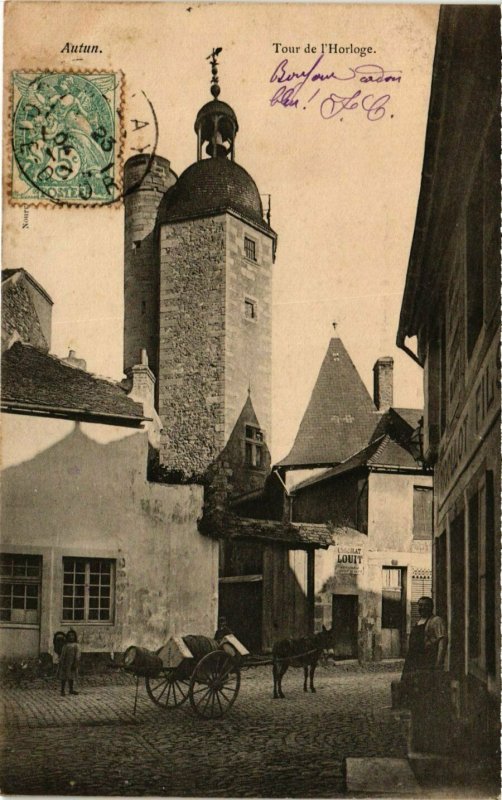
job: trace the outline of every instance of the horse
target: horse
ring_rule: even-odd
[[[272,649],[273,677],[274,686],[273,697],[275,699],[286,697],[282,691],[282,679],[289,666],[304,668],[304,691],[307,692],[307,680],[310,676],[310,691],[315,694],[314,681],[314,674],[320,656],[323,650],[334,648],[334,629],[329,630],[323,625],[320,632],[311,636],[304,637],[297,639],[286,639],[275,642]]]

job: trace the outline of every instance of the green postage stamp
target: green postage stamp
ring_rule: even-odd
[[[122,122],[122,74],[112,72],[31,72],[13,71],[12,76],[11,143],[12,153],[10,198],[14,203],[31,204],[67,204],[84,206],[105,205],[116,202],[122,195],[122,171],[121,158],[123,138]]]

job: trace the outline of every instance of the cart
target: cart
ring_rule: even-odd
[[[154,653],[134,646],[127,649],[124,655],[124,668],[136,675],[138,688],[139,678],[144,676],[148,695],[154,703],[165,710],[177,708],[189,701],[194,713],[205,719],[215,719],[223,717],[230,709],[238,696],[241,680],[241,667],[250,654],[234,635],[229,635],[218,641],[201,636],[190,636],[172,637],[166,645]]]

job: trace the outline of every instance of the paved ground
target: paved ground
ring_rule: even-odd
[[[78,697],[60,696],[55,678],[31,681],[19,688],[3,688],[1,713],[0,794],[237,797],[389,797],[389,786],[397,785],[393,796],[399,797],[399,779],[409,762],[400,762],[407,754],[407,713],[397,714],[390,709],[390,682],[400,675],[395,663],[363,668],[354,663],[318,668],[316,676],[317,694],[303,694],[301,670],[289,670],[284,680],[285,700],[272,700],[270,666],[243,671],[240,693],[234,706],[222,720],[205,721],[195,716],[189,705],[167,712],[152,704],[141,681],[136,716],[134,712],[135,680],[122,672],[83,678]],[[499,797],[498,770],[489,778],[482,764],[477,771],[455,762],[453,772],[458,774],[453,783],[442,780],[444,764],[426,759],[422,764],[410,762],[421,788],[417,799],[434,798],[449,800]],[[350,793],[350,764],[366,779],[369,791]],[[378,768],[385,777],[385,791],[375,791]],[[387,774],[395,763],[394,781]]]
[[[239,697],[227,716],[214,722],[197,719],[188,705],[166,713],[152,704],[141,684],[136,717],[133,713],[135,686],[130,678],[110,680],[104,686],[95,680],[82,683],[78,697],[60,697],[55,681],[40,681],[29,688],[4,689],[2,760],[0,766],[0,789],[2,793],[87,795],[91,794],[193,796],[332,797],[345,796],[344,759],[348,757],[402,757],[406,755],[405,722],[395,717],[390,710],[390,683],[400,673],[389,671],[369,671],[347,666],[318,668],[315,695],[303,693],[301,670],[290,670],[284,680],[285,700],[272,700],[270,666],[243,672]]]

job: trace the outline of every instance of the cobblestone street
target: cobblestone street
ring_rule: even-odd
[[[136,717],[133,713],[135,685],[127,675],[105,683],[82,679],[79,697],[60,697],[55,680],[30,688],[11,688],[3,691],[3,734],[0,790],[5,794],[77,794],[299,797],[345,795],[344,758],[363,756],[402,757],[406,754],[404,725],[390,710],[390,683],[399,673],[387,670],[368,671],[356,666],[343,665],[319,668],[316,675],[317,694],[303,694],[303,671],[290,669],[284,680],[285,700],[272,700],[271,667],[261,667],[243,672],[239,697],[230,712],[221,720],[205,721],[195,716],[189,705],[167,712],[152,704],[141,681]]]

